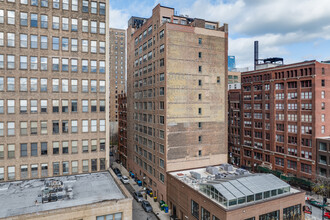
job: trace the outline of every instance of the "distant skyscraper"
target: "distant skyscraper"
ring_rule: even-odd
[[[235,68],[236,68],[235,56],[228,56],[228,70],[231,71]]]

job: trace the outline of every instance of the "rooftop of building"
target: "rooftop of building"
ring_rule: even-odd
[[[317,139],[330,141],[330,136],[326,136],[328,137],[317,137]]]
[[[316,60],[307,60],[305,61],[281,65],[276,65],[267,63],[263,64],[259,64],[258,66],[263,66],[263,65],[265,66],[260,68],[260,69],[243,72],[242,71],[241,75],[247,75],[257,73],[262,73],[266,71],[276,71],[291,68],[310,65],[318,63],[327,65],[330,64],[323,61],[324,62],[319,62]]]
[[[175,10],[175,8],[165,6],[158,4],[159,5],[155,6],[153,10],[154,10],[158,7],[172,10],[173,12],[172,16],[170,17],[163,17],[163,23],[171,23],[179,25],[192,26],[196,26],[200,27],[201,24],[197,24],[198,22],[196,21],[203,21],[205,24],[204,28],[214,30],[227,32],[227,23],[222,26],[219,25],[219,22],[205,20],[205,19],[196,18],[192,18],[187,15],[179,15]],[[132,27],[138,29],[144,25],[150,19],[148,18],[139,17],[135,16],[133,16],[129,19],[128,23],[128,27]],[[174,21],[174,20],[179,18],[181,20],[183,20],[187,21],[183,23],[175,22]]]
[[[109,172],[101,172],[97,173],[85,174],[79,175],[54,177],[50,178],[0,183],[0,218],[4,218],[8,217],[58,209],[84,205],[100,202],[114,200],[125,199],[124,195]]]
[[[272,174],[253,174],[241,168],[236,168],[229,164],[221,164],[223,165],[196,169],[172,172],[169,174],[171,175],[192,188],[210,199],[225,209],[234,209],[255,204],[290,195],[290,194],[299,193],[300,191],[290,187],[290,185],[278,178]]]

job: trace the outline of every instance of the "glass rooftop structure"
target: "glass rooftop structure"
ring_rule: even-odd
[[[290,193],[290,185],[278,178],[272,174],[255,174],[253,175],[243,176],[239,176],[232,178],[214,179],[214,180],[199,184],[199,190],[209,197],[227,208],[232,207],[237,205],[241,205],[264,200],[283,194]]]

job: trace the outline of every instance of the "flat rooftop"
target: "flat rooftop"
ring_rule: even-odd
[[[223,207],[225,209],[234,209],[265,201],[300,192],[272,174],[253,174],[241,168],[236,168],[229,164],[221,164],[223,165],[197,169],[172,172],[169,174],[171,175],[200,193],[208,197],[216,203]]]
[[[113,179],[109,172],[101,172],[96,173],[68,176],[64,176],[41,179],[28,180],[24,181],[6,182],[0,184],[0,218],[46,211],[51,210],[71,207],[90,204],[104,201],[124,199],[125,197]],[[59,181],[64,184],[64,194],[69,187],[71,194],[70,198],[65,196],[61,199],[55,201],[43,203],[41,202],[42,190],[45,189],[45,183],[52,181],[54,182]],[[46,191],[50,188],[46,187]]]

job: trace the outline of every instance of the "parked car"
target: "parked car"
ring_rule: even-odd
[[[142,201],[142,205],[143,209],[147,212],[152,212],[153,211],[152,207],[148,201]]]
[[[330,219],[330,212],[325,212],[324,216],[326,219]]]
[[[122,174],[120,173],[118,173],[117,176],[120,180],[122,178]]]
[[[119,173],[121,173],[119,169],[118,168],[114,168],[113,170],[116,175]]]
[[[136,193],[135,191],[133,195],[134,197],[137,201],[137,202],[141,202],[145,200],[144,199],[141,193],[142,192],[137,191]]]
[[[123,184],[128,184],[129,182],[129,180],[127,176],[123,176],[122,175],[121,180]]]

